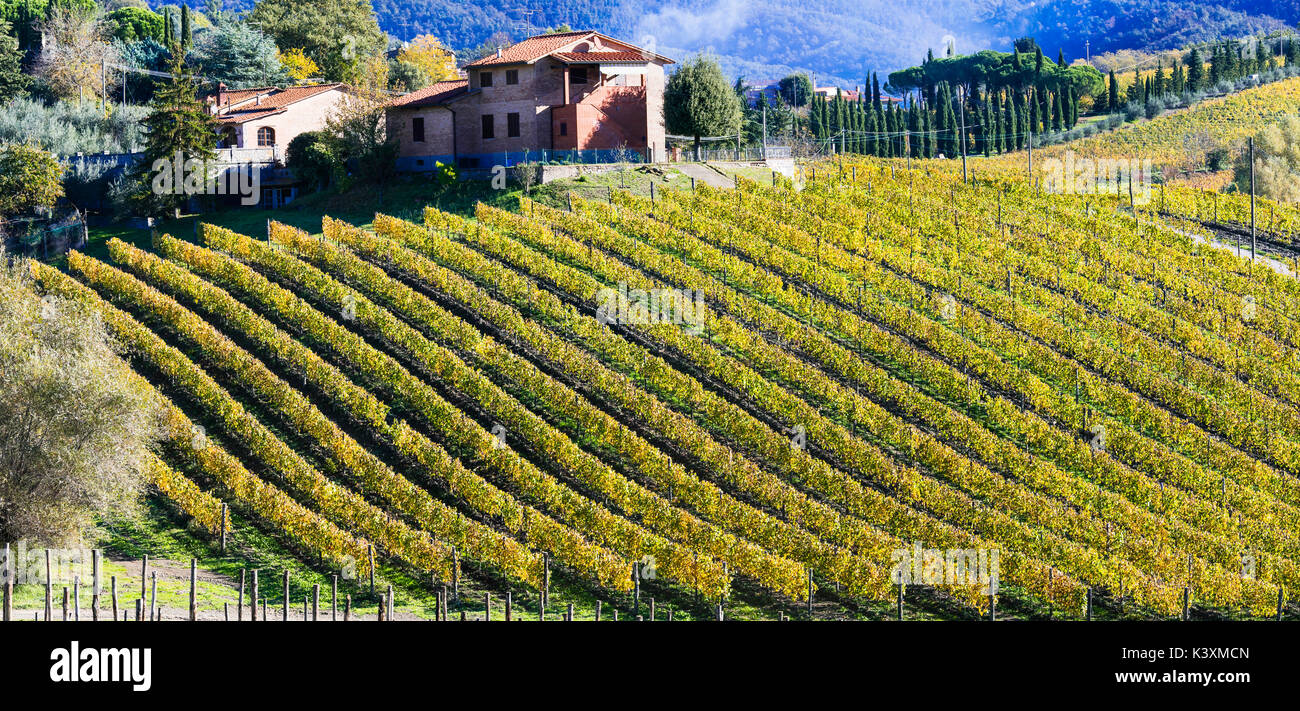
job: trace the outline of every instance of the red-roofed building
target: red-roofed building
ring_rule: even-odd
[[[614,149],[627,149],[653,157],[662,156],[666,144],[663,117],[664,66],[674,60],[596,32],[584,31],[534,36],[466,65],[467,79],[438,83],[391,101],[388,112],[388,131],[400,141],[399,167],[406,170],[433,170],[438,162],[474,169],[555,158],[555,151],[598,151],[590,156],[612,155]]]
[[[209,109],[219,124],[220,148],[268,148],[273,160],[282,161],[288,143],[301,133],[324,129],[326,120],[346,93],[346,85],[333,83],[280,88],[275,87],[229,90],[222,87],[207,99]]]

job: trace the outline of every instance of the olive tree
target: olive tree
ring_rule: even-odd
[[[0,251],[0,538],[7,541],[25,539],[47,545],[78,543],[86,537],[97,521],[133,513],[137,508],[144,486],[143,463],[158,434],[160,404],[155,393],[132,377],[96,312],[75,302],[40,296],[33,290],[22,261],[6,267],[6,256]]]

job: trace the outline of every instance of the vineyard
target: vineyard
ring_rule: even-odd
[[[74,252],[65,272],[33,263],[32,276],[43,293],[95,307],[139,376],[167,400],[167,439],[148,472],[158,494],[200,536],[222,535],[224,506],[323,572],[352,570],[363,580],[377,567],[417,588],[469,579],[545,619],[553,595],[579,591],[631,617],[650,595],[685,619],[1084,618],[1268,618],[1289,614],[1300,587],[1300,291],[1293,277],[1208,246],[1207,224],[1242,224],[1241,199],[1170,188],[1144,207],[1117,196],[1043,194],[1018,178],[984,177],[966,183],[950,163],[861,159],[811,165],[796,178],[636,195],[614,191],[600,201],[573,196],[560,208],[523,198],[515,212],[482,205],[472,219],[428,208],[419,223],[378,214],[368,231],[326,217],[318,235],[273,222],[256,238],[206,224],[191,238],[156,234],[149,251],[114,239],[104,261]],[[900,557],[921,549],[994,563],[994,585],[947,575],[900,579]],[[1272,204],[1261,215],[1280,250],[1290,245],[1300,215]]]

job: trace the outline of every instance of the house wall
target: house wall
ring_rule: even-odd
[[[240,148],[254,148],[258,146],[257,139],[258,129],[265,126],[275,129],[275,158],[283,161],[288,144],[296,137],[305,132],[321,130],[344,97],[344,93],[337,88],[308,98],[285,107],[286,112],[246,122],[236,127],[236,134]]]

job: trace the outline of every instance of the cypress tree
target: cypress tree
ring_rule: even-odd
[[[1108,106],[1111,111],[1118,111],[1120,107],[1119,104],[1119,91],[1117,79],[1113,69],[1109,75],[1108,98]]]
[[[190,9],[187,4],[182,4],[181,9],[181,44],[183,49],[188,49],[192,43],[192,33]]]
[[[1042,91],[1036,88],[1030,95],[1028,103],[1029,121],[1029,130],[1034,133],[1040,133],[1041,129],[1038,94]]]
[[[1186,61],[1187,65],[1187,86],[1190,91],[1198,91],[1202,89],[1204,85],[1204,70],[1202,57],[1198,48],[1193,48],[1189,54]]]
[[[1063,129],[1064,117],[1064,112],[1061,91],[1058,89],[1054,94],[1053,100],[1052,131],[1057,133]]]

